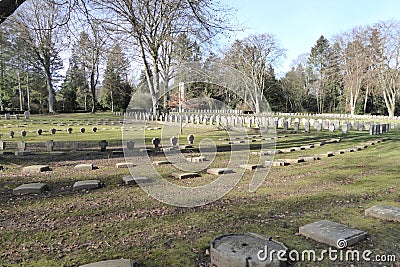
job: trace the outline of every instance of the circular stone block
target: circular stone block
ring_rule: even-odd
[[[266,236],[260,235],[253,233],[247,233],[245,234],[237,234],[223,235],[216,238],[211,244],[211,248],[210,253],[211,257],[211,261],[214,265],[218,266],[242,267],[253,266],[261,267],[262,266],[287,266],[287,262],[278,260],[278,252],[283,254],[279,254],[280,258],[285,258],[285,255],[288,249],[285,245]],[[273,250],[277,251],[275,253],[270,253]]]

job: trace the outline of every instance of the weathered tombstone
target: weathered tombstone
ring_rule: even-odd
[[[92,132],[96,133],[98,129],[96,128],[98,127],[93,127],[92,130]]]
[[[85,133],[85,128],[80,128],[80,132],[83,133]]]
[[[305,121],[304,126],[305,132],[310,132],[310,122],[309,121]]]
[[[49,152],[53,151],[54,145],[54,144],[53,140],[48,140],[45,142],[46,150]]]
[[[207,173],[217,175],[223,174],[227,174],[234,173],[234,171],[230,169],[226,168],[209,168],[208,170],[207,168]]]
[[[160,140],[159,138],[153,138],[152,141],[152,143],[155,149],[159,148]]]
[[[37,133],[39,136],[42,135],[43,131],[42,129],[39,129],[38,128]]]
[[[375,124],[371,124],[370,127],[370,135],[375,135],[376,133],[376,128]]]
[[[51,128],[50,132],[51,130],[51,134],[54,134],[52,135],[56,134],[56,131],[58,131],[54,128]]]
[[[74,166],[75,171],[76,170],[83,171],[87,171],[96,169],[97,167],[95,166],[91,163],[85,163],[83,164],[78,164]]]
[[[136,266],[134,261],[127,259],[118,259],[116,260],[108,260],[92,263],[79,266],[80,267],[129,267]]]
[[[283,127],[285,131],[288,131],[289,125],[288,121],[286,119],[283,123]]]
[[[30,119],[30,112],[29,111],[25,111],[24,114],[25,119]]]
[[[5,118],[6,120],[10,120],[11,119],[10,114],[11,113],[5,113]]]
[[[375,133],[377,134],[381,134],[381,126],[379,123],[375,125]]]
[[[14,133],[15,135],[14,131],[10,131],[9,134],[10,138],[14,138]]]
[[[1,140],[0,141],[0,150],[5,150],[6,146],[6,142],[5,142]]]
[[[70,126],[67,130],[68,134],[71,134],[73,130]]]
[[[109,143],[105,140],[101,140],[99,143],[100,148],[101,152],[106,152],[108,144]]]
[[[26,137],[27,132],[24,130],[21,131],[21,136],[24,137]]]
[[[19,114],[15,114],[15,119],[19,120],[20,119],[20,115]]]
[[[39,173],[44,172],[51,171],[50,167],[47,165],[30,165],[32,166],[27,166],[22,169],[22,172],[25,173]]]
[[[260,267],[269,266],[287,266],[287,262],[282,259],[286,257],[288,249],[284,244],[274,240],[269,237],[260,235],[253,233],[248,233],[244,234],[232,234],[219,236],[211,243],[210,252],[211,262],[213,266],[226,266],[235,267],[256,266]],[[274,250],[277,253],[269,253]]]
[[[18,142],[17,143],[17,150],[20,151],[25,151],[27,147],[27,146],[26,142],[22,141]]]
[[[170,141],[172,146],[177,146],[178,142],[178,138],[174,136],[170,138]]]
[[[97,189],[101,187],[101,184],[99,180],[82,180],[84,181],[79,181],[75,182],[72,189],[74,190],[72,191],[87,190]]]
[[[16,195],[37,194],[39,194],[46,190],[48,190],[48,188],[47,184],[43,183],[30,183],[28,184],[23,184],[14,189],[13,190],[13,194]]]
[[[194,135],[192,134],[188,135],[187,138],[188,144],[193,144],[194,140]]]
[[[393,206],[387,205],[376,205],[365,210],[365,215],[367,216],[371,216],[380,219],[388,221],[391,221],[400,222],[400,207]]]
[[[121,163],[116,163],[116,168],[128,168],[135,167],[134,163],[130,162],[123,162]]]
[[[344,122],[342,125],[342,132],[345,134],[349,133],[348,132],[348,123]]]
[[[330,124],[329,127],[329,132],[333,133],[335,131],[335,127],[334,124]]]
[[[322,131],[322,124],[318,121],[317,120],[314,124],[314,128],[318,131]]]
[[[299,131],[299,128],[300,122],[296,121],[294,123],[294,131]]]
[[[126,146],[128,150],[133,150],[134,148],[134,146],[135,142],[131,140],[129,140],[128,142],[127,140]]]
[[[342,249],[352,245],[358,242],[366,239],[367,232],[352,228],[345,225],[325,220],[320,221],[308,224],[299,228],[299,233],[307,237],[322,243],[324,243],[337,248]]]
[[[182,179],[193,178],[199,177],[201,176],[197,173],[172,173],[172,176],[180,180]]]

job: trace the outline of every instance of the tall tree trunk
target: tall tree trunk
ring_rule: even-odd
[[[46,83],[48,94],[48,112],[50,113],[54,113],[55,111],[54,112],[55,97],[55,93],[52,84],[51,74],[49,69],[46,69],[45,74],[46,72]]]
[[[90,76],[90,87],[92,99],[92,111],[90,112],[95,113],[96,111],[96,91],[95,76],[94,69],[92,69]]]
[[[29,82],[29,74],[27,71],[27,77],[26,88],[27,104],[27,110],[30,111],[30,97]]]
[[[20,107],[20,111],[23,111],[23,99],[22,90],[21,83],[20,70],[17,71],[18,85],[19,97]]]

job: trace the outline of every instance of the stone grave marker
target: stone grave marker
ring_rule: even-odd
[[[5,142],[1,140],[0,141],[0,149],[1,151],[6,149],[6,142]]]
[[[108,144],[109,143],[105,140],[101,140],[99,143],[101,153],[102,152],[106,152]]]
[[[158,149],[159,148],[160,140],[159,138],[153,138],[152,141],[152,143],[155,149]]]
[[[162,161],[154,161],[153,164],[158,166],[162,165],[166,165],[173,164],[169,161],[165,160],[160,160]]]
[[[68,135],[69,134],[71,134],[73,130],[70,126],[69,128],[67,128]]]
[[[310,122],[308,121],[307,120],[304,124],[305,133],[306,132],[310,132]]]
[[[367,216],[371,216],[380,219],[388,221],[391,221],[400,222],[400,207],[393,206],[387,205],[376,205],[365,210],[365,215]]]
[[[195,162],[197,163],[207,161],[205,157],[204,156],[201,156],[197,157],[189,157],[185,159],[189,162]]]
[[[93,127],[92,130],[92,132],[96,133],[98,129],[97,127]]]
[[[10,113],[5,113],[5,118],[6,120],[10,120],[11,118]]]
[[[39,194],[47,190],[48,190],[48,188],[47,184],[43,183],[29,183],[27,184],[23,184],[14,189],[13,190],[13,194],[16,195],[37,194]]]
[[[191,178],[199,177],[201,176],[197,173],[172,173],[172,176],[176,178],[182,180],[180,179],[184,179]]]
[[[42,135],[43,131],[42,129],[38,129],[37,131],[37,135],[40,135],[38,136]]]
[[[53,151],[54,145],[54,144],[53,140],[48,140],[45,142],[46,150],[46,151],[50,152]]]
[[[30,112],[29,111],[25,111],[24,114],[25,119],[30,119]]]
[[[10,138],[14,138],[15,133],[13,132],[15,131],[10,131],[9,134]]]
[[[83,181],[78,181],[74,183],[72,189],[73,191],[88,190],[97,189],[101,187],[101,184],[99,180],[81,180]]]
[[[223,174],[227,174],[234,173],[234,171],[230,169],[226,168],[209,168],[208,170],[207,168],[207,173],[217,175]]]
[[[192,134],[188,135],[187,138],[188,144],[192,145],[194,141],[194,135]]]
[[[26,137],[27,133],[25,130],[22,130],[20,134],[21,134],[22,137]]]
[[[175,147],[176,145],[177,147],[178,142],[178,138],[174,136],[173,135],[170,139],[170,141],[171,145]]]
[[[223,267],[242,267],[251,266],[255,267],[270,266],[287,266],[287,263],[281,259],[285,257],[288,249],[284,244],[274,240],[270,237],[260,235],[253,233],[247,233],[245,234],[232,234],[220,236],[213,240],[210,247],[210,252],[211,262],[214,266]],[[272,259],[269,252],[273,250],[278,253],[272,253]]]
[[[85,133],[85,128],[81,127],[83,128],[80,128],[80,132],[83,133]]]
[[[138,177],[128,176],[124,176],[122,179],[124,185],[136,185],[138,183],[144,183],[152,181],[149,178],[145,177]]]
[[[39,173],[48,171],[52,171],[51,170],[48,165],[30,165],[32,166],[27,166],[22,169],[22,172],[25,173]]]
[[[367,232],[352,228],[342,224],[326,220],[322,220],[299,227],[299,233],[307,237],[319,242],[324,243],[330,246],[342,249],[348,246],[350,246],[358,242],[365,240],[367,235]]]
[[[133,167],[135,166],[133,162],[123,162],[121,163],[116,163],[116,168],[128,168]]]
[[[342,125],[342,133],[347,134],[349,129],[348,127],[348,123],[344,122]]]
[[[131,140],[129,140],[128,142],[127,140],[126,147],[128,150],[133,150],[134,148],[134,146],[135,142]]]
[[[261,164],[242,164],[244,165],[240,165],[240,169],[241,168],[248,170],[254,170],[259,168],[263,168],[265,167]]]
[[[294,131],[299,131],[299,128],[300,122],[296,121],[294,123]]]
[[[86,163],[84,164],[78,164],[74,166],[75,171],[76,170],[83,171],[87,171],[96,169],[96,165],[95,167],[92,163]]]
[[[92,263],[79,266],[80,267],[132,267],[136,266],[134,261],[127,259],[118,259],[116,260],[108,260]]]

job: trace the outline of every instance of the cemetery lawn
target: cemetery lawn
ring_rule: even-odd
[[[150,197],[137,186],[123,186],[120,178],[130,174],[128,169],[117,169],[114,164],[125,161],[123,156],[111,156],[107,153],[80,151],[57,155],[45,153],[27,157],[0,156],[0,165],[4,167],[0,174],[0,266],[77,266],[97,261],[122,258],[135,260],[141,266],[207,266],[210,261],[209,253],[210,243],[218,236],[223,234],[252,232],[269,236],[284,243],[289,249],[298,251],[314,249],[320,251],[329,246],[308,239],[298,234],[299,227],[323,219],[344,224],[368,232],[368,239],[351,247],[360,251],[370,250],[375,254],[396,255],[398,265],[400,258],[400,224],[363,216],[364,210],[376,204],[385,204],[400,206],[399,164],[400,160],[400,132],[393,130],[386,135],[370,136],[368,132],[330,133],[326,131],[306,133],[286,133],[278,131],[277,135],[286,137],[277,139],[276,145],[278,149],[304,145],[334,138],[341,138],[341,142],[329,144],[311,149],[276,155],[277,159],[319,154],[354,147],[369,141],[387,137],[392,139],[356,152],[349,152],[320,160],[281,167],[272,167],[263,184],[255,192],[249,193],[248,187],[253,171],[246,171],[244,176],[234,189],[221,199],[211,204],[194,208],[182,208],[166,205]],[[113,146],[120,146],[122,133],[120,121],[124,118],[106,114],[67,114],[69,115],[33,116],[32,120],[20,120],[0,121],[2,140],[12,142],[23,140],[18,131],[25,129],[29,134],[24,140],[28,142],[43,142],[47,140],[91,142],[96,145],[101,140],[106,140]],[[205,128],[195,129],[185,128],[179,143],[184,142],[188,134],[195,133],[195,148],[203,138],[212,138],[219,146],[226,146],[220,139],[227,136],[223,130]],[[51,190],[41,195],[13,196],[11,189],[28,182],[46,182]],[[169,175],[174,170],[173,166],[157,166],[160,172],[172,182],[188,186],[195,186],[212,180],[216,177],[202,172],[202,177],[177,181]],[[72,192],[71,187],[76,180],[97,179],[106,184],[103,188],[86,192]],[[372,262],[324,261],[320,262],[297,262],[295,266],[375,266]],[[38,174],[22,174],[22,167],[36,164],[48,164],[53,171]],[[73,170],[73,165],[86,162],[94,163],[99,169],[86,172]],[[212,166],[224,167],[229,157],[229,152],[219,152]],[[149,131],[148,142],[160,134],[159,130]],[[249,145],[255,152],[260,147],[260,140]],[[54,136],[48,132],[51,127],[60,129]],[[17,133],[12,141],[8,136],[10,129]],[[46,131],[40,137],[35,133],[39,127]],[[65,130],[69,125],[74,129],[73,134],[68,134]],[[153,160],[164,160],[162,155],[151,156]],[[86,127],[86,134],[78,133],[81,127]],[[96,134],[90,130],[95,126],[100,129]],[[252,155],[250,160],[255,162],[258,156]],[[192,151],[191,155],[200,155]]]

